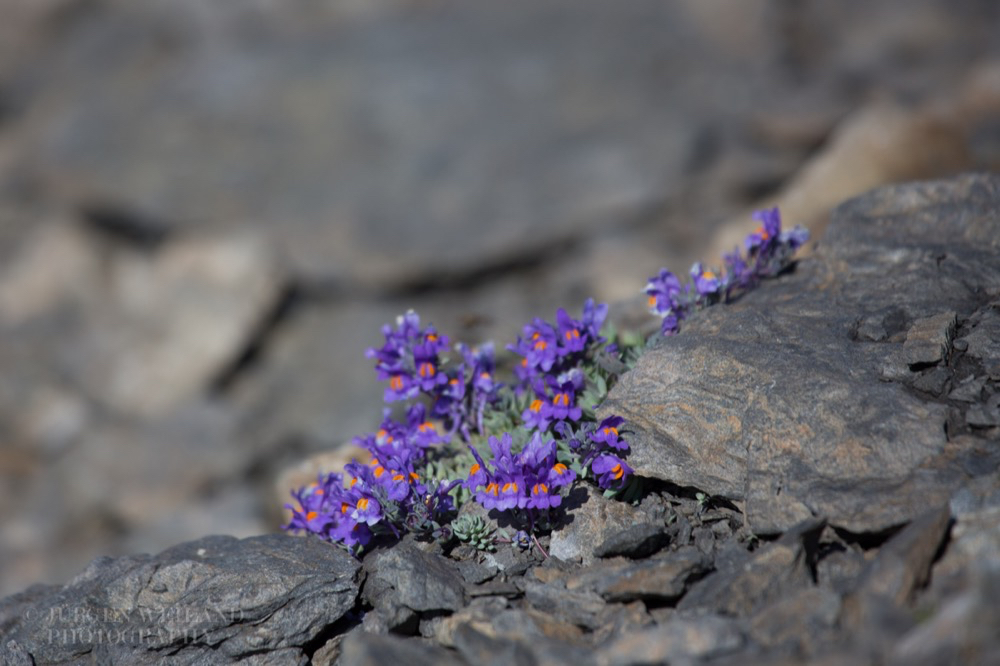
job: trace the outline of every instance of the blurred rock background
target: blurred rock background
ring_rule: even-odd
[[[748,232],[752,207],[780,203],[788,221],[806,223],[820,234],[831,205],[882,183],[1000,167],[1000,5],[990,0],[682,0],[462,0],[221,1],[189,0],[3,0],[0,55],[0,596],[37,582],[65,581],[96,555],[156,550],[209,533],[255,534],[275,529],[282,516],[274,488],[282,471],[378,425],[382,395],[363,350],[380,342],[380,326],[411,307],[455,340],[508,343],[532,316],[552,317],[558,306],[578,309],[586,297],[628,301],[662,265],[681,272],[696,258],[712,260]]]

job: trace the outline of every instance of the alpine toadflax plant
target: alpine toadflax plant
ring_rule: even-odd
[[[516,357],[511,385],[499,381],[493,344],[451,346],[450,340],[411,311],[398,318],[395,326],[383,326],[383,346],[366,350],[379,380],[385,382],[385,403],[407,403],[394,413],[386,407],[378,430],[353,440],[369,453],[369,461],[346,464],[344,474],[321,475],[316,482],[292,493],[291,520],[284,528],[308,533],[339,544],[357,556],[378,537],[397,539],[407,532],[444,541],[453,538],[480,550],[491,550],[501,541],[526,549],[532,542],[541,550],[537,535],[558,525],[557,514],[571,485],[585,481],[595,484],[608,496],[637,502],[642,484],[626,460],[630,450],[626,420],[617,414],[598,418],[595,412],[620,374],[633,364],[645,345],[635,334],[618,336],[604,324],[609,308],[590,299],[585,302],[579,320],[560,307],[553,323],[537,318],[524,326],[516,342],[506,347]],[[809,237],[802,227],[783,232],[777,208],[754,213],[758,228],[746,238],[743,248],[724,255],[721,270],[694,263],[685,282],[666,268],[651,278],[644,289],[650,311],[661,317],[661,334],[674,335],[694,310],[731,300],[736,292],[754,288],[762,279],[777,276],[791,265],[793,254]],[[499,536],[486,520],[466,514],[455,520],[460,503],[472,499],[494,515],[504,514],[521,527],[513,537]]]

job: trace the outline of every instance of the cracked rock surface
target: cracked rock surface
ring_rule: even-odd
[[[848,202],[836,210],[819,251],[771,288],[752,292],[726,308],[711,308],[688,320],[682,334],[655,347],[612,391],[601,412],[622,415],[633,430],[631,463],[637,473],[692,487],[744,504],[749,527],[756,533],[779,533],[815,515],[851,532],[877,532],[908,522],[931,506],[944,504],[957,487],[981,470],[995,470],[1000,450],[983,444],[997,437],[992,419],[997,386],[982,359],[993,353],[979,343],[1000,301],[1000,220],[997,215],[998,179],[986,176],[968,176],[953,181],[888,187]],[[919,387],[929,374],[941,385],[938,396]],[[967,342],[955,348],[955,335]]]

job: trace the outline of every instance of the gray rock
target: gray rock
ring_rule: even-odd
[[[406,664],[414,666],[461,666],[463,661],[447,650],[417,638],[402,638],[389,635],[377,635],[354,631],[346,637],[341,645],[340,655],[336,662],[341,666],[380,666],[384,664]]]
[[[630,664],[665,663],[688,663],[693,659],[709,659],[739,650],[746,642],[745,635],[736,620],[715,615],[706,615],[694,618],[676,618],[661,624],[621,635],[597,651],[597,663],[603,666],[624,666]]]
[[[530,666],[560,666],[567,663],[572,663],[587,666],[594,664],[592,652],[579,644],[579,640],[556,640],[538,634],[534,624],[529,621],[524,627],[526,634],[516,630],[514,625],[507,624],[508,629],[505,633],[495,634],[492,626],[483,632],[469,625],[460,626],[456,634],[456,647],[469,664],[488,664],[492,666],[502,666],[512,664],[526,664]],[[506,616],[526,619],[527,615],[509,612]]]
[[[330,627],[354,606],[358,591],[358,563],[340,549],[314,539],[271,535],[240,540],[218,536],[178,545],[158,555],[98,559],[67,585],[5,601],[6,636],[38,663],[97,659],[119,663],[158,663],[166,653],[177,663],[234,663],[253,658],[254,663],[300,663],[307,659],[302,648]]]
[[[753,641],[767,648],[783,647],[801,653],[814,653],[823,650],[819,647],[833,636],[833,629],[840,616],[841,608],[841,597],[832,591],[816,587],[803,587],[788,594],[754,613],[748,623],[748,634]]]
[[[677,551],[634,562],[604,562],[595,564],[567,578],[567,588],[571,590],[591,590],[609,601],[627,602],[634,600],[644,600],[657,603],[673,602],[682,596],[696,579],[710,570],[712,561],[696,548],[685,547]]]
[[[913,381],[913,387],[917,389],[931,394],[935,396],[939,396],[943,393],[951,374],[946,368],[935,367],[922,374]]]
[[[776,542],[764,545],[743,565],[719,570],[695,584],[678,604],[679,610],[700,610],[731,615],[748,616],[782,596],[812,585],[812,569],[810,559],[814,554],[819,534],[824,526],[822,521],[813,520],[806,522],[787,532]]]
[[[600,626],[597,617],[604,611],[606,604],[603,598],[593,591],[584,589],[568,590],[565,585],[540,583],[526,578],[522,581],[525,601],[534,609],[550,615],[565,622],[594,629]]]
[[[365,568],[368,574],[364,587],[363,598],[388,618],[392,618],[390,628],[400,625],[402,616],[410,616],[407,612],[456,611],[466,605],[466,593],[462,578],[454,562],[436,554],[426,552],[408,542],[403,542],[390,549],[373,555],[365,560]]]
[[[662,523],[641,523],[611,534],[594,550],[595,556],[603,558],[621,555],[635,558],[646,557],[658,551],[669,543],[669,535]]]
[[[964,380],[959,381],[957,385],[948,394],[949,399],[963,402],[976,403],[980,401],[985,383],[985,378],[977,378],[971,375]]]
[[[465,623],[455,631],[455,646],[469,664],[489,664],[495,666],[499,666],[507,664],[525,664],[529,666],[534,666],[538,663],[530,647],[521,641],[497,638],[486,634]]]
[[[588,485],[574,490],[566,502],[567,506],[572,506],[566,512],[566,522],[551,534],[549,554],[563,560],[581,560],[585,564],[589,564],[599,557],[596,552],[610,532],[620,530],[624,526],[646,522],[646,518],[632,507],[622,502],[605,498],[601,491]]]
[[[967,355],[977,359],[989,368],[996,368],[1000,362],[1000,305],[995,303],[990,307],[985,309],[969,321],[971,331],[955,342],[962,342]],[[1000,374],[990,374],[992,380],[1000,380]]]
[[[933,580],[932,587],[943,588],[939,594],[945,594],[950,587],[962,587],[971,583],[969,577],[975,577],[977,568],[1000,571],[1000,477],[995,468],[992,474],[978,478],[955,494],[950,505],[955,522],[951,529],[946,551],[934,565],[932,572]]]
[[[1000,592],[1000,571],[976,569],[972,584],[960,593],[937,605],[933,610],[931,616],[901,637],[887,656],[886,663],[896,666],[949,664],[953,663],[986,664],[997,663],[1000,658],[1000,647],[997,643],[997,630],[1000,625],[1000,615],[996,602],[997,596]]]
[[[913,322],[907,331],[903,348],[907,362],[911,365],[924,365],[935,364],[946,359],[947,352],[950,347],[956,324],[956,312],[945,312],[929,317],[925,317]]]
[[[965,415],[969,426],[980,428],[995,428],[1000,425],[1000,393],[992,395],[984,404],[971,406]]]
[[[682,332],[649,351],[613,389],[600,414],[623,415],[632,431],[630,462],[637,474],[659,478],[745,503],[748,523],[756,533],[779,532],[815,514],[854,532],[879,531],[912,519],[930,504],[943,502],[969,478],[953,461],[956,442],[947,442],[945,407],[916,397],[905,384],[913,382],[908,353],[892,334],[882,343],[857,338],[857,322],[881,312],[902,322],[901,330],[916,335],[926,324],[915,324],[946,310],[966,319],[981,306],[983,296],[1000,290],[1000,222],[992,212],[1000,200],[1000,177],[970,175],[951,181],[906,185],[879,190],[839,206],[815,257],[801,262],[794,273],[754,291],[728,306],[711,308],[689,319]],[[948,326],[935,322],[935,345]],[[894,371],[878,376],[888,357]]]
[[[911,523],[879,550],[878,554],[862,573],[856,583],[857,589],[845,598],[842,622],[848,627],[858,631],[878,624],[873,622],[880,613],[891,612],[893,608],[901,608],[911,601],[915,592],[927,582],[933,562],[947,533],[951,519],[950,509],[946,506],[926,513]]]

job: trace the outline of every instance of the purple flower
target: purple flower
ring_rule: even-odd
[[[358,523],[364,523],[371,526],[381,521],[383,517],[382,508],[374,496],[367,493],[362,493],[355,503],[354,508],[350,515],[352,520]]]
[[[299,506],[286,505],[292,512],[292,519],[283,529],[311,533],[328,540],[339,541],[353,551],[356,546],[367,544],[373,535],[366,524],[361,524],[351,516],[361,493],[353,489],[345,489],[342,484],[343,478],[341,474],[329,474],[325,478],[321,476],[317,482],[292,493]]]
[[[503,511],[514,508],[525,508],[527,501],[524,480],[521,475],[502,475],[495,483],[495,488],[493,494],[495,499],[494,506],[498,510]]]
[[[778,240],[781,229],[781,221],[779,209],[775,206],[774,208],[756,211],[752,214],[752,218],[761,223],[757,230],[748,236],[745,241],[745,249],[751,253],[763,253]]]
[[[589,342],[604,342],[599,333],[607,314],[608,306],[605,304],[595,305],[593,299],[588,299],[584,305],[582,319],[578,321],[570,317],[563,308],[558,309],[556,317],[557,325],[558,353],[560,357],[583,351]]]
[[[406,438],[408,443],[423,449],[439,443],[446,442],[447,438],[438,432],[438,426],[427,417],[426,408],[422,403],[416,403],[407,410]]]
[[[549,417],[551,412],[543,389],[536,385],[535,390],[536,396],[529,405],[522,413],[521,416],[524,427],[530,430],[535,429],[542,431],[546,430],[551,421]]]
[[[663,317],[661,324],[661,334],[667,336],[675,334],[679,332],[680,324],[680,317],[676,314],[671,313]]]
[[[437,354],[433,351],[434,347],[430,345],[422,344],[415,347],[413,353],[414,357],[415,371],[413,379],[420,389],[427,393],[431,393],[439,386],[448,382],[446,374],[439,371]]]
[[[519,336],[516,345],[509,345],[507,349],[524,357],[519,367],[514,369],[522,383],[542,372],[549,372],[558,357],[557,332],[550,324],[541,319],[536,317],[531,324],[526,325],[523,329],[523,337]]]
[[[793,229],[781,232],[779,236],[779,243],[785,244],[793,251],[805,244],[809,240],[809,230],[797,225]]]
[[[513,443],[511,435],[505,432],[499,439],[493,436],[488,437],[488,444],[491,450],[493,457],[493,463],[497,470],[504,473],[511,474],[516,471],[517,465],[512,449]]]
[[[582,416],[582,409],[575,404],[576,393],[583,389],[584,379],[580,370],[574,370],[556,378],[547,377],[547,383],[552,392],[552,396],[549,402],[542,407],[542,415],[546,420],[578,422]]]
[[[293,513],[290,521],[283,529],[298,530],[325,536],[329,529],[335,522],[334,517],[329,510],[332,501],[330,487],[341,487],[343,477],[339,474],[331,474],[325,479],[321,476],[317,482],[293,492],[292,496],[297,500],[298,506],[290,504],[284,505]]]
[[[732,289],[737,288],[747,288],[752,285],[754,278],[751,270],[745,260],[736,248],[733,252],[723,254],[723,261],[725,268],[725,287],[727,298]]]
[[[593,299],[591,298],[585,301],[582,320],[584,330],[589,338],[597,342],[604,342],[604,338],[600,337],[600,331],[605,321],[608,311],[608,305],[604,303],[599,304],[595,304]]]
[[[365,355],[376,360],[376,374],[380,381],[388,380],[389,386],[385,389],[384,398],[387,402],[412,399],[422,390],[430,393],[447,380],[440,371],[438,355],[448,348],[448,338],[438,334],[432,325],[421,330],[418,315],[411,310],[397,319],[396,328],[386,325],[382,330],[385,341],[380,349],[369,348]]]
[[[473,491],[480,486],[486,485],[489,481],[490,476],[487,472],[487,468],[479,454],[471,445],[470,448],[476,461],[471,467],[467,478],[462,484],[463,488]]]
[[[615,488],[622,488],[634,471],[620,457],[610,454],[602,454],[595,459],[591,465],[591,469],[598,478],[598,485],[602,488],[606,489]]]
[[[587,332],[583,328],[582,323],[571,318],[563,308],[559,308],[556,314],[556,318],[558,329],[558,352],[560,356],[564,356],[574,352],[582,351],[585,347],[587,342]]]
[[[624,451],[630,449],[628,443],[620,439],[619,427],[624,423],[624,418],[612,415],[606,418],[599,423],[594,431],[590,436],[592,441],[603,444],[607,447],[620,451]]]
[[[389,385],[384,391],[384,400],[388,402],[411,399],[418,394],[420,387],[410,374],[405,372],[397,372],[386,375],[389,381]]]
[[[477,348],[471,348],[463,344],[459,344],[459,350],[463,356],[466,367],[470,370],[472,385],[476,394],[486,399],[492,399],[498,386],[494,376],[495,368],[494,347],[492,343],[486,343]]]
[[[573,482],[576,477],[576,473],[570,469],[563,463],[554,462],[548,470],[548,482],[551,487],[559,487],[567,485]]]
[[[561,501],[557,489],[573,481],[575,474],[564,465],[555,461],[556,445],[553,439],[544,440],[539,432],[535,432],[522,451],[515,455],[511,453],[511,438],[508,432],[499,439],[491,436],[488,441],[493,453],[492,470],[473,448],[473,454],[477,461],[463,486],[475,492],[475,499],[487,509],[509,510],[516,508],[523,508],[543,510],[560,505]]]
[[[662,316],[678,308],[682,289],[679,279],[670,271],[662,268],[659,274],[651,278],[643,290],[647,297],[647,304],[652,313]]]
[[[353,553],[356,546],[364,546],[368,544],[373,536],[371,531],[366,524],[357,522],[346,517],[338,523],[335,528],[331,530],[329,535],[332,540],[340,541]]]
[[[714,272],[705,268],[701,262],[696,262],[690,270],[690,274],[695,283],[695,289],[699,296],[703,297],[707,297],[715,295],[719,292],[721,282]]]
[[[525,505],[525,507],[543,510],[560,506],[562,497],[557,493],[552,493],[550,486],[543,480],[537,478],[531,488],[529,497]]]

